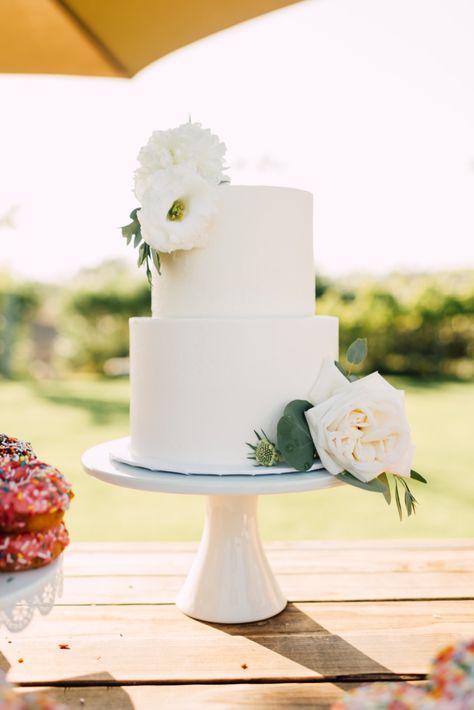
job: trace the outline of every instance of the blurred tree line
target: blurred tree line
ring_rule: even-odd
[[[82,372],[116,375],[126,373],[128,366],[128,318],[137,315],[150,315],[150,290],[141,273],[122,262],[112,261],[93,269],[83,270],[66,284],[50,285],[20,282],[0,273],[0,376],[60,377]],[[316,284],[316,313],[339,316],[341,354],[356,337],[368,337],[369,357],[364,369],[422,377],[451,377],[470,378],[474,376],[474,270],[431,274],[394,274],[385,278],[358,276],[336,279],[318,278]]]
[[[40,290],[36,284],[24,283],[18,283],[7,275],[0,275],[0,376],[9,378],[17,374],[21,366],[19,362],[21,358],[21,347],[28,339],[30,325],[35,321],[41,299]]]
[[[316,309],[319,314],[332,314],[340,318],[340,350],[342,354],[350,343],[358,337],[368,337],[369,354],[364,366],[365,371],[378,370],[387,374],[399,374],[423,377],[457,377],[466,379],[474,377],[474,271],[428,274],[395,274],[383,279],[363,277],[332,281],[320,279],[316,286]]]

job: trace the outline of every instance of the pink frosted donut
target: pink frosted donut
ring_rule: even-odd
[[[0,685],[0,710],[24,710],[24,705],[21,699],[12,688],[8,685]]]
[[[347,693],[343,699],[333,705],[331,710],[419,710],[424,707],[423,702],[426,698],[424,690],[401,682],[379,682],[368,685],[361,686]]]
[[[30,692],[20,696],[24,704],[21,706],[21,710],[67,710],[67,707],[62,704],[57,704],[50,699],[46,693],[38,692],[30,693]]]
[[[474,638],[447,647],[441,650],[433,661],[431,677],[428,686],[429,693],[436,699],[443,698],[452,702],[456,701],[463,702],[466,708],[474,708]]]
[[[44,692],[35,693],[30,692],[21,694],[5,681],[4,674],[0,670],[0,710],[67,710],[66,706],[54,703]]]
[[[41,567],[51,563],[63,550],[69,543],[69,536],[64,523],[60,524],[44,532],[26,532],[15,534],[8,533],[0,535],[0,572],[24,571]]]
[[[0,460],[0,497],[2,503],[0,509],[0,533],[6,533],[28,531],[35,532],[44,531],[60,523],[73,495],[70,485],[57,469],[36,459],[13,461],[5,458]]]

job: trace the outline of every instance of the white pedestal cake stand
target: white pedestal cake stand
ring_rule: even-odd
[[[287,603],[275,579],[265,555],[259,535],[257,521],[257,501],[259,495],[309,491],[332,487],[340,482],[324,470],[316,471],[258,475],[216,475],[188,474],[154,471],[118,462],[110,458],[111,441],[87,450],[82,458],[82,464],[88,473],[105,482],[135,489],[168,493],[208,496],[207,513],[201,542],[187,579],[176,600],[179,610],[194,618],[215,623],[246,623],[266,619],[282,611]]]

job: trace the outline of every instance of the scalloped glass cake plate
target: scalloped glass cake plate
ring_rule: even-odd
[[[61,554],[54,562],[38,569],[18,572],[8,572],[0,573],[0,628],[4,625],[9,631],[16,632],[25,628],[33,618],[36,610],[42,615],[46,615],[52,610],[56,597],[61,595],[62,591],[63,575],[62,565],[63,555]]]

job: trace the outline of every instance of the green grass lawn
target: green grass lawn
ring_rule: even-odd
[[[260,525],[264,539],[418,537],[457,537],[474,536],[474,455],[472,421],[474,398],[474,384],[454,382],[432,383],[393,379],[395,385],[406,388],[409,417],[417,449],[414,468],[429,478],[429,487],[414,483],[413,489],[420,504],[417,515],[400,523],[394,506],[388,508],[380,495],[363,492],[347,486],[319,492],[266,496],[260,498]],[[182,496],[134,491],[105,484],[85,474],[80,466],[80,456],[84,450],[95,444],[128,434],[128,382],[90,379],[78,379],[51,383],[0,382],[0,429],[12,435],[31,440],[40,458],[59,467],[73,484],[76,496],[68,516],[68,526],[74,540],[194,540],[200,537],[205,501],[199,496]]]

